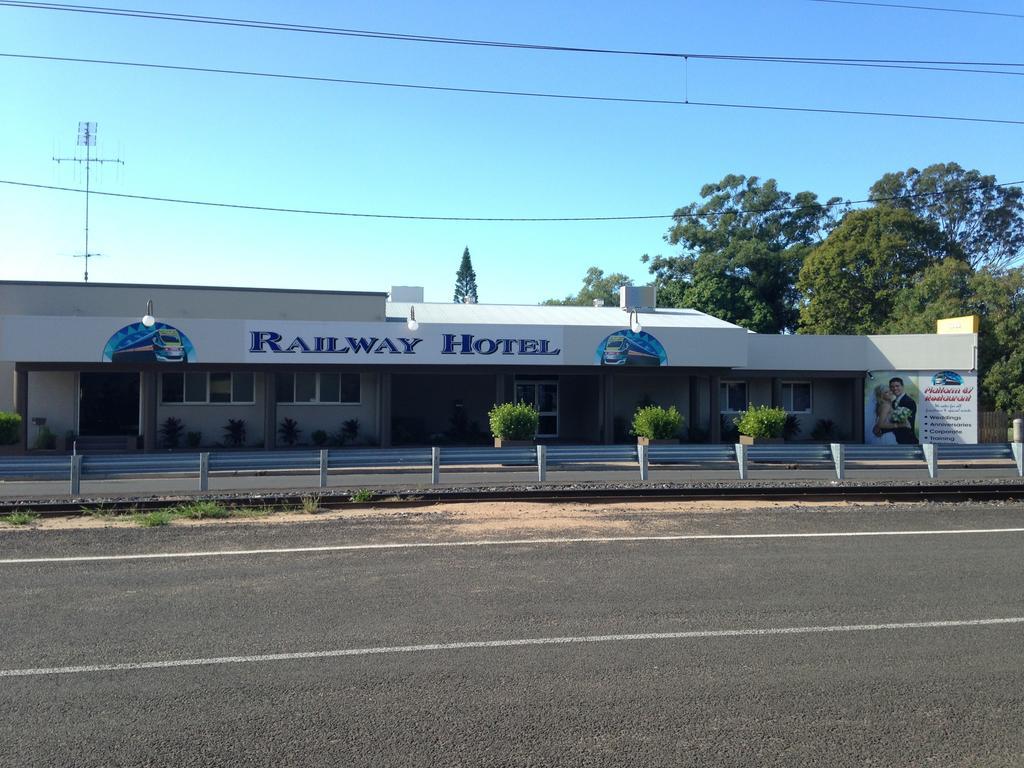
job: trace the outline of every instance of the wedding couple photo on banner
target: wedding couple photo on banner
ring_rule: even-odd
[[[876,372],[865,380],[865,442],[872,444],[918,444],[918,403],[920,396],[915,375],[897,372]]]

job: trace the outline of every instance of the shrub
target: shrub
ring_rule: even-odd
[[[190,448],[198,448],[201,443],[201,432],[197,431],[189,431],[186,435],[186,445]]]
[[[518,403],[507,403],[496,405],[491,409],[488,415],[492,437],[513,440],[533,440],[536,434],[539,421],[539,414],[535,407],[524,402]]]
[[[278,433],[283,443],[289,446],[293,446],[298,440],[301,431],[298,427],[297,422],[293,419],[285,417],[282,421],[278,429]]]
[[[802,431],[800,422],[798,418],[791,414],[787,414],[784,425],[782,437],[787,441],[792,440]]]
[[[819,419],[816,423],[811,433],[812,440],[821,441],[834,441],[838,436],[838,430],[833,420],[829,419]]]
[[[341,430],[341,434],[344,439],[348,441],[354,441],[358,436],[360,426],[358,419],[350,419],[343,422]]]
[[[318,447],[322,447],[326,445],[328,441],[328,433],[323,430],[316,430],[311,433],[311,439],[314,445]]]
[[[720,428],[721,440],[725,443],[734,443],[738,442],[739,436],[739,431],[735,423],[734,419],[726,415],[720,415]]]
[[[238,447],[244,446],[246,439],[246,425],[244,419],[229,419],[227,424],[224,428],[226,441],[229,446]]]
[[[740,434],[756,438],[778,438],[783,436],[787,415],[785,409],[763,405],[749,408],[733,420]]]
[[[683,423],[683,418],[674,405],[667,409],[654,405],[643,407],[638,407],[633,418],[631,433],[636,436],[651,439],[670,439],[677,438]]]
[[[52,449],[56,448],[56,436],[47,426],[42,426],[39,431],[36,437],[33,445],[34,449]]]
[[[184,428],[181,420],[174,417],[168,417],[161,426],[159,431],[162,438],[163,447],[172,449],[178,447],[179,441]]]
[[[20,437],[21,417],[18,413],[4,412],[0,412],[0,445],[9,445],[18,443]]]

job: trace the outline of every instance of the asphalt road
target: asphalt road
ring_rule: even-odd
[[[0,666],[0,764],[7,766],[663,765],[1018,766],[1024,762],[1024,531],[1024,520],[1021,505],[993,504],[668,515],[675,534],[761,537],[479,544],[452,547],[431,536],[429,520],[406,528],[398,521],[65,532],[5,531],[0,537],[2,660]],[[400,547],[182,557],[183,552],[373,545],[397,541]],[[174,553],[170,558],[37,562],[12,559]],[[624,536],[644,531],[643,513],[622,514]],[[902,534],[781,537],[777,534],[886,533]],[[550,535],[585,538],[585,530]]]

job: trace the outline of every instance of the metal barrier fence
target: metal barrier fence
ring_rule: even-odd
[[[306,450],[255,452],[90,454],[73,456],[0,456],[0,480],[69,480],[70,494],[79,495],[82,479],[121,479],[135,477],[196,477],[199,490],[208,490],[210,474],[254,474],[319,473],[319,487],[326,487],[331,471],[364,470],[369,473],[413,469],[430,470],[432,484],[439,484],[443,468],[535,468],[539,480],[544,482],[550,469],[638,467],[640,480],[649,480],[651,467],[735,468],[741,480],[748,479],[750,466],[759,464],[787,468],[830,468],[838,479],[844,479],[847,467],[866,468],[892,466],[893,462],[923,462],[931,479],[938,476],[940,462],[1012,461],[1018,477],[1024,477],[1024,443],[961,445],[883,445],[835,444],[705,445],[695,444],[637,446],[541,445],[499,449],[484,447]]]

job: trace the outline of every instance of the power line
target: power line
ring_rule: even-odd
[[[350,212],[304,209],[195,200],[123,193],[91,191],[90,194],[125,199],[253,211],[339,217],[424,221],[446,221],[506,223],[582,222],[627,221],[684,218],[780,212],[791,212],[815,208],[828,208],[904,200],[919,197],[936,198],[961,194],[984,188],[979,185],[930,192],[914,193],[854,201],[834,200],[807,204],[756,209],[738,209],[707,213],[681,213],[677,211],[671,214],[600,216],[556,217],[493,217],[437,216]],[[85,193],[85,189],[37,184],[12,180],[0,179],[0,184],[43,190],[79,193]],[[1024,184],[1022,180],[991,185],[995,188],[1013,187]]]
[[[0,57],[119,66],[189,72],[354,85],[460,93],[584,101],[609,102],[757,110],[902,118],[928,120],[1014,125],[1024,125],[1024,120],[1020,120],[912,113],[750,104],[687,100],[600,96],[529,91],[518,91],[361,80],[241,70],[109,60],[0,53]]]
[[[1020,14],[970,9],[938,7],[891,3],[869,2],[862,0],[810,0],[814,2],[847,5],[852,5],[884,8],[918,10],[988,16],[1011,18],[1024,18],[1024,14]]]
[[[687,59],[725,60],[816,64],[883,64],[1024,67],[1024,62],[976,62],[941,60],[877,59],[815,57],[753,56],[734,54],[704,54],[695,52],[661,51],[557,45],[438,36],[390,32],[223,17],[58,3],[34,2],[27,0],[0,0],[0,5],[25,9],[50,10],[164,21],[170,21],[289,32],[453,45],[558,52]]]

